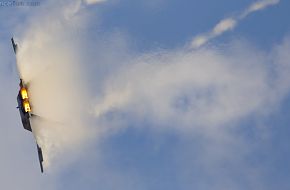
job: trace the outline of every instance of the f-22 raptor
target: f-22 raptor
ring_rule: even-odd
[[[28,86],[24,81],[24,80],[20,78],[19,88],[20,86],[19,92],[17,96],[18,109],[19,109],[21,119],[24,129],[29,130],[27,131],[33,132],[32,129],[30,119],[34,117],[35,116],[37,116],[32,113],[32,110],[29,98],[29,90]],[[41,147],[39,146],[37,142],[36,141],[38,155],[40,166],[41,171],[43,174],[43,156]],[[11,40],[13,48],[15,55],[17,54],[18,48],[17,44],[15,43],[13,38],[11,38]]]

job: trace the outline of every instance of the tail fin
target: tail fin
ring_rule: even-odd
[[[13,44],[13,49],[16,55],[17,51],[17,47],[18,49],[17,45],[17,43],[16,45],[13,38],[11,38],[12,46]]]

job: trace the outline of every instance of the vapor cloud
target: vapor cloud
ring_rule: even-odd
[[[51,162],[56,158],[66,158],[66,162],[79,153],[74,150],[81,150],[77,148],[89,140],[94,131],[90,130],[87,114],[88,114],[87,105],[87,91],[80,63],[79,48],[81,43],[79,43],[80,33],[84,25],[76,14],[80,11],[79,6],[80,1],[73,1],[61,8],[61,11],[57,8],[52,9],[50,13],[40,18],[35,18],[31,20],[31,27],[23,31],[24,33],[21,38],[18,38],[19,51],[17,55],[17,62],[22,79],[28,84],[33,115],[37,115],[31,119],[33,133],[38,143],[41,147],[43,151],[45,170],[49,167]],[[59,160],[52,165],[57,167]]]
[[[216,37],[221,35],[226,32],[232,30],[236,27],[238,23],[250,14],[264,9],[270,6],[274,6],[280,2],[280,0],[263,0],[255,2],[251,5],[239,15],[236,17],[232,17],[226,18],[220,21],[210,32],[200,35],[199,35],[192,39],[191,46],[193,48],[197,48],[205,44],[210,40]]]

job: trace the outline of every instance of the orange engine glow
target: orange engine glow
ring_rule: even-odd
[[[26,88],[22,87],[20,91],[21,91],[21,96],[23,100],[26,99],[28,99],[28,95],[27,90]]]
[[[28,100],[29,99],[27,99],[23,101],[23,105],[25,112],[31,112],[31,109],[30,104]]]

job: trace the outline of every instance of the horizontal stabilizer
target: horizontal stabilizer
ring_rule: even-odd
[[[37,148],[39,161],[41,170],[42,174],[43,172],[43,157],[42,150],[37,143]]]
[[[17,43],[16,45],[13,38],[11,38],[12,46],[13,44],[13,49],[16,55],[17,51],[17,47],[18,49],[17,45]]]

